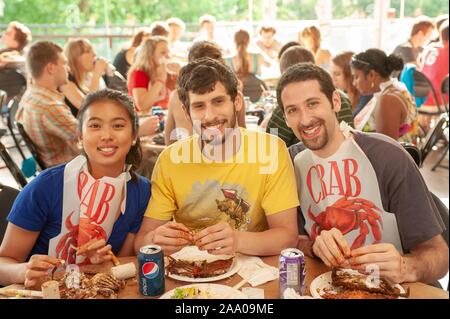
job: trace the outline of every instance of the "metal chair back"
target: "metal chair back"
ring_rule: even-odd
[[[22,124],[18,122],[16,122],[17,127],[31,154],[34,158],[41,169],[42,170],[46,170],[47,166],[38,153],[36,147],[34,143],[26,132]]]
[[[27,185],[27,181],[25,177],[22,172],[16,164],[12,159],[5,146],[0,141],[0,156],[1,158],[4,162],[11,174],[14,178],[19,187],[22,188],[26,186]]]

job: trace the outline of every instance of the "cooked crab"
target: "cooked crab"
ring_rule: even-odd
[[[225,273],[229,270],[232,265],[234,258],[232,257],[226,259],[222,259],[216,260],[212,262],[207,262],[207,260],[190,261],[178,259],[168,256],[168,264],[166,268],[168,273],[193,278],[201,278],[217,276]]]
[[[61,297],[67,299],[80,299],[95,298],[99,295],[110,298],[117,298],[117,294],[125,285],[125,281],[116,279],[113,275],[102,273],[95,274],[90,280],[84,273],[71,271],[73,272],[67,272],[60,281],[60,287]]]
[[[360,273],[339,268],[333,268],[332,273],[332,284],[337,287],[341,287],[345,289],[345,293],[350,297],[354,294],[354,297],[365,295],[367,299],[370,293],[379,295],[383,295],[387,297],[409,297],[409,288],[406,293],[402,293],[398,287],[391,285],[383,278],[377,278],[376,282],[366,275]],[[352,293],[348,292],[352,291]]]

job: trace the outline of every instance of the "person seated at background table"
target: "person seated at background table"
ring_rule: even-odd
[[[351,61],[351,65],[354,83],[361,95],[368,95],[373,94],[373,97],[359,113],[355,118],[355,129],[367,132],[376,132],[387,135],[396,140],[407,142],[414,142],[418,132],[417,110],[415,102],[404,84],[391,77],[392,71],[401,71],[403,67],[402,59],[393,54],[387,56],[382,50],[376,49],[369,49],[354,56]]]
[[[1,38],[3,46],[0,50],[0,68],[9,67],[16,68],[18,63],[16,62],[18,57],[23,56],[25,47],[30,43],[32,39],[31,32],[28,27],[21,23],[16,21],[13,21],[8,24],[6,31],[3,32]]]
[[[186,115],[181,102],[178,97],[178,93],[175,89],[171,94],[168,106],[168,113],[165,122],[165,144],[169,145],[179,140],[192,135],[192,123]],[[190,62],[194,61],[200,58],[208,57],[216,60],[222,63],[226,64],[225,60],[222,57],[221,49],[215,43],[207,41],[198,41],[192,45],[189,51],[188,60]],[[238,119],[237,119],[239,127],[245,127],[245,108],[241,108],[237,113]],[[239,83],[238,90],[242,92],[242,83]]]
[[[267,133],[271,133],[271,129],[277,129],[277,135],[285,142],[288,147],[299,142],[291,128],[287,125],[281,108],[277,105],[273,111],[267,124],[266,131]],[[300,63],[310,63],[314,64],[315,62],[313,54],[306,48],[299,46],[292,46],[284,52],[280,60],[280,71],[282,75],[290,66]],[[344,121],[353,127],[353,118],[351,110],[351,102],[343,91],[338,91],[341,97],[342,103],[342,107],[337,115],[339,121]]]
[[[284,143],[273,135],[237,127],[237,111],[243,107],[243,96],[238,90],[238,79],[229,67],[218,61],[208,58],[202,58],[189,63],[181,69],[178,85],[178,94],[188,117],[192,121],[195,134],[168,147],[160,155],[152,174],[152,197],[135,243],[136,252],[145,244],[161,245],[166,256],[192,243],[213,254],[228,254],[241,253],[260,256],[279,254],[282,249],[295,245],[297,237],[296,212],[298,202],[293,168]],[[264,153],[268,156],[265,160],[257,155]],[[188,231],[196,231],[195,236]]]
[[[435,29],[439,32],[435,33],[433,31],[434,38],[429,41],[429,45],[430,44],[441,41],[439,31],[442,24],[443,23],[447,20],[449,20],[449,14],[444,14],[437,16],[434,20]],[[422,63],[424,62],[422,61],[421,61]]]
[[[181,61],[186,61],[188,52],[188,44],[180,40],[182,36],[185,29],[185,23],[180,19],[175,17],[171,17],[166,22],[169,28],[169,34],[168,38],[169,44],[169,49],[171,56]]]
[[[410,37],[407,41],[399,45],[393,50],[392,54],[399,56],[402,60],[404,64],[408,63],[412,63],[418,66],[420,64],[418,60],[419,56],[423,49],[423,47],[429,40],[431,36],[434,29],[434,24],[430,18],[425,16],[417,18],[411,30]]]
[[[331,63],[330,73],[333,79],[333,83],[337,89],[344,91],[350,99],[352,106],[352,110],[353,116],[356,116],[359,112],[367,103],[372,97],[372,95],[364,96],[360,96],[359,92],[353,83],[353,79],[351,71],[350,61],[355,52],[347,51],[339,54],[333,57]]]
[[[309,26],[302,30],[302,32],[299,32],[299,42],[301,43],[309,50],[313,53],[315,60],[315,64],[324,68],[324,69],[328,70],[330,66],[331,54],[327,49],[321,49],[321,35],[320,31],[317,27],[313,26]]]
[[[45,164],[49,167],[68,162],[79,154],[76,138],[76,120],[71,113],[69,108],[64,102],[64,96],[58,91],[58,87],[66,84],[68,80],[67,65],[67,60],[61,48],[56,43],[45,41],[40,41],[31,46],[27,55],[26,64],[32,79],[20,101],[20,107],[16,115],[16,120],[21,123],[35,146],[38,154]]]
[[[176,74],[169,72],[167,62],[169,55],[168,42],[167,38],[159,36],[152,36],[143,43],[136,55],[135,60],[129,70],[128,77],[128,83],[129,93],[135,103],[136,110],[139,112],[148,112],[154,106],[160,106],[164,109],[167,109],[167,104],[169,100],[171,90],[175,88]]]
[[[263,65],[267,67],[271,64],[263,58],[262,54],[248,52],[248,47],[250,43],[250,35],[246,30],[240,29],[235,33],[234,38],[236,49],[237,54],[226,59],[227,63],[236,74],[241,81],[244,81],[248,74],[252,74],[256,76],[259,76],[261,72],[261,66]]]
[[[281,59],[282,54],[288,49],[293,46],[298,46],[303,47],[303,45],[297,41],[290,41],[286,43],[281,47],[281,48],[278,54],[278,61],[282,60]]]
[[[152,23],[150,27],[151,32],[151,36],[157,36],[168,37],[170,32],[169,27],[166,22],[162,21],[156,21]]]
[[[215,36],[214,31],[215,33],[215,28],[216,20],[214,16],[206,14],[207,15],[204,15],[199,18],[200,30],[199,34],[194,38],[193,43],[197,42],[198,41],[207,41],[214,42],[218,43]]]
[[[136,33],[131,40],[131,45],[127,48],[123,49],[119,51],[114,59],[113,64],[117,71],[125,78],[127,78],[128,71],[130,67],[133,62],[135,54],[138,48],[144,41],[150,37],[150,32],[145,29]]]
[[[277,98],[288,123],[302,143],[292,146],[289,150],[293,159],[297,179],[298,193],[301,209],[298,217],[300,234],[298,248],[310,256],[318,256],[328,267],[350,267],[365,273],[375,269],[377,274],[393,283],[418,282],[431,283],[444,276],[448,270],[448,247],[442,236],[445,227],[419,170],[411,157],[399,144],[383,135],[358,132],[343,124],[339,125],[336,115],[341,105],[341,100],[328,73],[324,70],[311,64],[298,64],[289,68],[281,77],[277,89]]]
[[[282,43],[275,39],[276,30],[274,26],[267,24],[262,24],[259,29],[259,36],[256,40],[255,43],[261,50],[263,52],[271,59],[276,59],[280,50],[282,46]]]
[[[69,263],[101,263],[111,259],[110,251],[119,256],[132,256],[135,234],[139,228],[151,193],[149,180],[134,173],[142,158],[139,140],[137,136],[138,124],[132,100],[122,92],[106,89],[87,95],[80,110],[78,121],[78,137],[84,153],[67,164],[49,169],[41,173],[20,192],[7,218],[9,222],[0,250],[0,285],[8,285],[14,283],[24,283],[26,287],[32,287],[43,277],[62,259]],[[77,253],[76,248],[83,245],[87,248],[83,254]]]
[[[60,86],[59,90],[65,95],[65,102],[70,108],[72,114],[76,117],[86,94],[94,92],[106,86],[102,77],[107,71],[108,65],[108,61],[102,57],[97,57],[93,47],[89,40],[80,38],[71,40],[68,41],[64,49],[65,54],[68,60],[69,68],[69,81],[65,84]]]
[[[441,24],[440,30],[440,41],[431,44],[424,49],[422,56],[422,60],[423,64],[421,70],[424,75],[432,82],[434,88],[437,93],[437,103],[442,106],[446,101],[442,101],[440,92],[443,79],[449,74],[449,20],[447,20]],[[430,105],[435,106],[436,102],[434,98],[431,89],[428,96],[428,97],[421,109],[423,110],[425,105],[426,106]],[[448,95],[447,97],[447,101],[448,103]]]

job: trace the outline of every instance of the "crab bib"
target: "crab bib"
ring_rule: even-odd
[[[294,160],[299,196],[302,210],[305,221],[305,229],[313,240],[319,235],[322,230],[339,229],[346,239],[352,249],[380,242],[391,243],[402,253],[402,248],[396,218],[394,214],[384,211],[376,173],[368,158],[350,135],[349,128],[345,128],[347,137],[336,153],[327,158],[320,158],[308,149],[298,154]]]
[[[50,240],[48,255],[65,260],[69,263],[84,263],[85,256],[76,256],[76,248],[86,243],[92,239],[103,239],[108,240],[119,213],[125,213],[126,197],[126,183],[131,178],[127,170],[116,178],[105,177],[98,179],[93,178],[88,171],[86,158],[80,155],[66,165],[64,172],[63,208],[60,234]]]

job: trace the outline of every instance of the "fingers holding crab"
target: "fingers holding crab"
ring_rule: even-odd
[[[57,267],[63,262],[59,259],[50,256],[44,255],[33,255],[27,263],[26,262],[26,267],[24,276],[25,278],[24,283],[27,288],[35,286],[40,279],[47,277],[50,270],[53,274]]]

